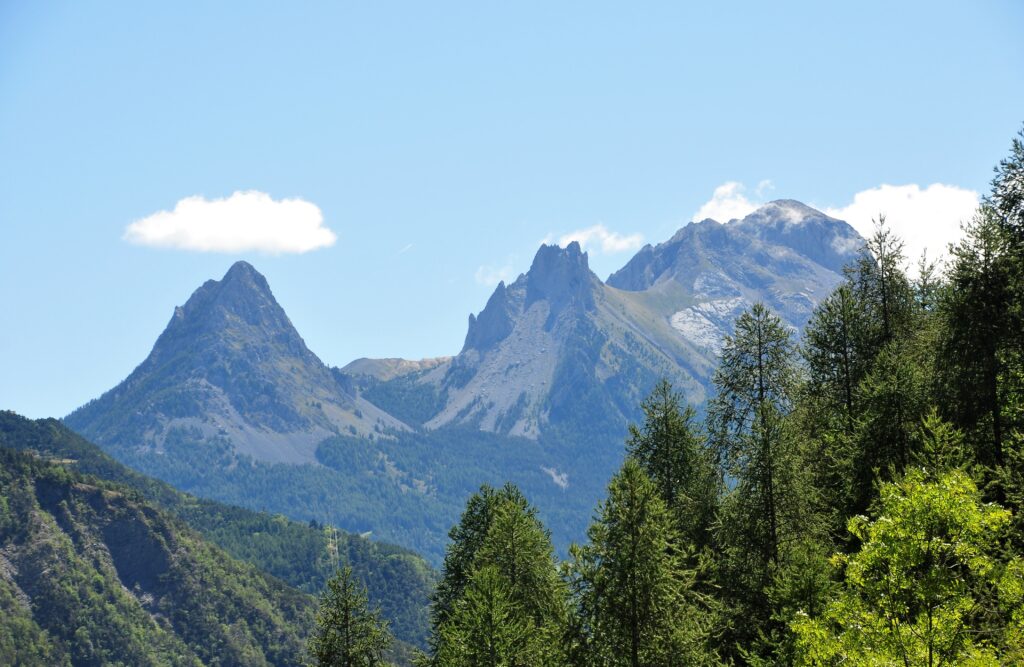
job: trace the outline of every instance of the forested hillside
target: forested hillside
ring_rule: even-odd
[[[174,516],[235,558],[251,564],[306,594],[319,594],[337,565],[344,564],[351,566],[356,580],[369,591],[370,604],[379,606],[397,640],[413,646],[423,646],[429,629],[428,604],[436,575],[420,557],[404,549],[321,526],[298,523],[277,515],[255,512],[189,496],[169,486],[125,467],[55,420],[29,420],[9,412],[0,412],[0,451],[7,449],[29,451],[48,460],[60,460],[67,469],[128,488],[136,495]]]
[[[175,518],[150,506],[131,488],[76,474],[65,460],[44,459],[0,447],[0,649],[0,663],[34,665],[101,665],[300,664],[315,608],[312,597],[233,559]]]
[[[845,280],[816,309],[801,340],[769,307],[757,302],[740,314],[724,342],[704,422],[665,381],[643,403],[644,420],[630,430],[624,463],[595,512],[586,543],[572,546],[569,560],[559,563],[537,511],[515,486],[480,488],[453,529],[433,610],[431,649],[422,662],[434,665],[944,665],[1024,665],[1024,133],[998,168],[991,189],[942,271],[924,260],[909,274],[901,243],[881,220],[860,255],[844,269]]]

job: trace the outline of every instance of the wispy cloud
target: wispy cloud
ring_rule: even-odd
[[[257,191],[238,191],[226,198],[208,200],[201,196],[193,196],[179,200],[172,211],[161,211],[129,224],[122,238],[134,244],[202,252],[218,252],[227,253],[254,251],[272,254],[298,254],[333,245],[337,239],[336,234],[324,226],[321,210],[315,204],[298,198],[275,200],[265,193]]]
[[[400,249],[396,254],[400,255],[404,254],[409,251],[414,247],[412,243],[409,243]]]
[[[945,254],[949,244],[958,241],[961,236],[960,223],[970,219],[979,202],[978,192],[952,185],[935,183],[923,187],[917,184],[893,185],[885,184],[855,193],[850,202],[843,205],[824,207],[809,203],[828,215],[846,221],[865,237],[873,233],[873,220],[884,214],[890,228],[903,239],[905,252],[912,269],[925,249],[931,259],[936,259]],[[775,189],[770,181],[760,181],[752,197],[748,196],[746,187],[741,182],[729,181],[717,187],[711,199],[703,204],[694,216],[694,220],[710,218],[723,222],[744,217],[763,204],[767,194]]]
[[[643,236],[638,233],[625,235],[609,230],[604,224],[598,224],[588,228],[576,230],[558,237],[557,242],[559,246],[565,246],[574,241],[578,242],[584,251],[596,251],[606,254],[613,254],[640,249],[643,244]],[[550,236],[543,242],[548,243],[554,242],[554,236]]]

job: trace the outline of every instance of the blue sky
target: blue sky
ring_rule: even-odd
[[[982,191],[1024,117],[1024,4],[1008,0],[987,2],[729,3],[233,3],[1,2],[0,19],[0,405],[34,417],[62,415],[119,382],[142,360],[178,305],[207,278],[219,278],[235,259],[248,259],[264,274],[308,345],[328,363],[341,365],[358,356],[435,356],[459,351],[469,313],[481,310],[497,279],[525,271],[540,241],[586,238],[592,266],[602,278],[626,262],[638,242],[661,242],[698,213],[741,211],[771,198],[792,197],[853,218],[883,206],[900,212],[904,231],[915,243],[934,242],[930,214],[960,210]],[[145,234],[125,240],[126,228],[193,196],[213,200],[252,191],[249,202],[267,214],[271,240],[260,250],[201,251],[226,247],[222,241],[176,249]],[[287,252],[267,253],[282,233],[298,243]]]

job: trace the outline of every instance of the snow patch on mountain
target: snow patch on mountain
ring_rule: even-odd
[[[751,304],[743,296],[724,299],[716,299],[698,304],[672,314],[670,318],[670,325],[689,341],[699,347],[711,350],[716,354],[721,352],[724,335],[730,331],[732,321]]]

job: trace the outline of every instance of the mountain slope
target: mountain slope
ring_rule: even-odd
[[[668,326],[649,317],[643,307],[604,285],[589,268],[587,254],[574,241],[565,248],[541,246],[528,272],[509,285],[500,284],[478,317],[471,316],[463,350],[448,364],[421,375],[421,383],[434,385],[445,398],[442,408],[424,424],[432,430],[451,425],[471,425],[486,431],[535,439],[550,425],[577,421],[577,417],[584,412],[593,426],[622,425],[630,419],[643,394],[660,376],[668,376],[699,403],[704,397],[696,369],[690,368],[686,343],[672,334]]]
[[[0,634],[33,632],[39,644],[23,649],[37,655],[24,656],[29,663],[48,654],[53,664],[98,665],[301,664],[305,636],[312,625],[316,600],[231,558],[206,542],[181,522],[145,503],[131,489],[78,475],[59,464],[0,447],[0,601],[15,612],[0,618]]]
[[[432,430],[452,424],[472,425],[483,430],[536,439],[545,430],[565,424],[597,423],[617,434],[624,434],[626,424],[637,416],[637,406],[659,377],[668,377],[693,405],[704,403],[721,341],[737,315],[756,301],[766,302],[795,330],[801,329],[815,306],[841,280],[841,267],[855,257],[863,242],[851,227],[795,201],[780,199],[742,219],[723,224],[710,220],[685,226],[667,242],[644,248],[604,284],[589,269],[586,255],[575,242],[564,249],[542,245],[528,272],[509,285],[499,284],[480,315],[471,317],[463,349],[451,362],[420,375],[420,383],[434,387],[443,399],[437,412],[423,423]]]
[[[333,570],[335,559],[332,554],[336,548],[339,562],[347,562],[362,585],[367,587],[371,605],[379,606],[397,639],[423,648],[429,628],[428,606],[436,575],[419,556],[401,548],[341,532],[291,521],[280,515],[269,515],[196,498],[180,492],[169,485],[126,468],[55,420],[29,420],[9,412],[0,412],[0,448],[29,451],[45,458],[73,462],[68,466],[77,472],[129,487],[154,505],[180,519],[235,558],[251,564],[305,593],[319,594]]]
[[[305,344],[273,296],[265,278],[246,262],[234,263],[221,281],[207,281],[176,311],[150,353],[125,381],[67,417],[66,423],[130,461],[166,454],[170,443],[219,442],[227,445],[225,455],[237,454],[268,462],[312,463],[317,442],[341,431],[365,435],[382,428],[403,429],[404,425],[349,392]]]
[[[841,280],[842,267],[854,259],[863,246],[863,240],[851,226],[793,200],[779,200],[765,205],[743,219],[724,224],[709,219],[683,227],[668,242],[642,248],[621,270],[610,275],[607,285],[660,302],[661,314],[682,337],[712,359],[718,352],[724,335],[730,332],[733,319],[757,300],[771,307],[797,332],[803,327],[813,309]]]

